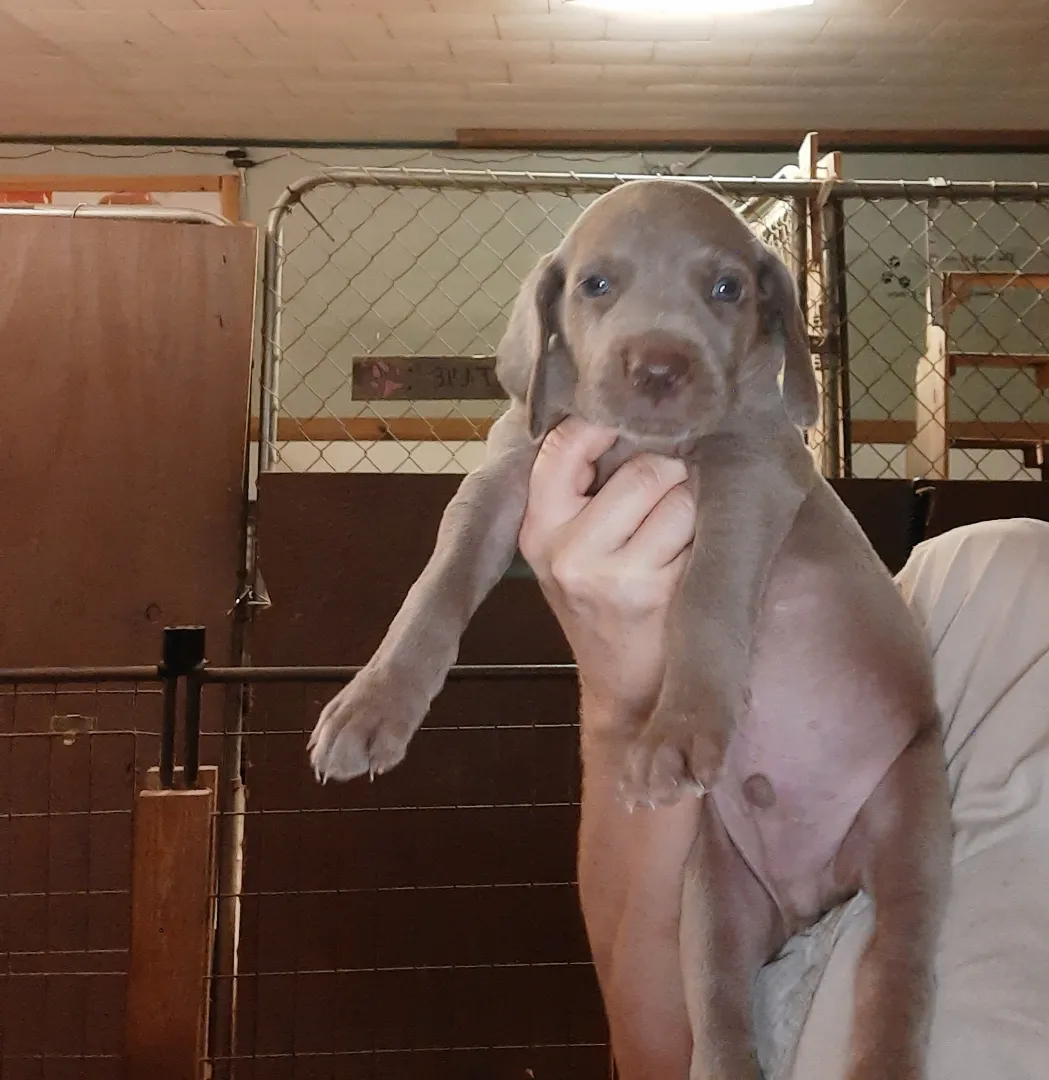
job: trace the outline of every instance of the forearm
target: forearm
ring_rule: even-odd
[[[579,884],[584,917],[611,1031],[620,1080],[686,1080],[691,1050],[691,1037],[683,990],[679,950],[679,929],[683,868],[696,833],[699,801],[690,798],[674,807],[628,811],[619,796],[626,742],[635,720],[594,704],[584,694],[582,706],[583,797],[579,841]]]

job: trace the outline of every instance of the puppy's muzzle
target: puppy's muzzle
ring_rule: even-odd
[[[620,343],[618,349],[628,383],[639,394],[656,404],[675,397],[694,380],[701,365],[699,351],[692,343],[675,335],[657,332],[652,332],[633,337]]]

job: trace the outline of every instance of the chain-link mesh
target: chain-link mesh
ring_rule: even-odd
[[[471,388],[461,397],[397,400],[399,369],[383,360],[492,358],[522,280],[542,255],[557,246],[583,208],[619,181],[619,176],[551,176],[542,181],[520,174],[485,174],[483,187],[465,178],[458,184],[416,172],[392,171],[378,183],[334,179],[311,188],[282,213],[268,283],[277,290],[274,350],[280,362],[275,389],[280,417],[268,467],[288,471],[466,472],[480,463],[486,429],[506,405],[491,373],[438,362],[430,381],[449,395],[465,384]],[[745,212],[756,232],[797,268],[797,214],[793,199],[750,197],[753,182],[705,181]],[[367,384],[368,399],[360,400],[360,385]]]
[[[856,476],[945,475],[952,479],[1042,479],[1043,444],[1049,441],[1049,281],[1030,277],[1049,272],[1049,191],[1024,199],[942,197],[934,200],[882,199],[846,200],[848,316],[851,381],[853,463]],[[925,449],[908,454],[916,429]],[[929,448],[948,459],[938,473]]]
[[[262,468],[287,471],[466,472],[481,462],[484,434],[505,404],[484,357],[491,361],[521,281],[541,255],[556,247],[585,205],[626,177],[603,175],[427,172],[423,170],[343,170],[305,180],[274,211],[268,249],[266,334],[269,364],[264,365]],[[1049,194],[1036,186],[1008,193],[992,184],[944,185],[885,182],[814,182],[792,179],[787,170],[771,180],[689,177],[726,197],[796,273],[821,377],[824,417],[808,439],[828,476],[1042,479],[1049,431],[1049,282],[1030,276],[1048,272]],[[407,362],[428,367],[421,391],[405,374]]]

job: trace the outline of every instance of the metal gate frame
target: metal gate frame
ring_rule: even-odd
[[[808,322],[814,363],[821,385],[824,415],[808,437],[826,477],[848,477],[853,474],[852,403],[850,396],[849,313],[849,274],[845,246],[847,201],[875,204],[895,200],[920,207],[926,221],[924,259],[936,270],[936,220],[943,207],[977,201],[998,203],[1049,203],[1049,183],[1020,183],[842,179],[838,165],[826,165],[827,159],[810,164],[810,176],[799,178],[801,170],[789,167],[773,178],[682,176],[677,178],[713,190],[735,205],[757,232],[787,218],[786,236],[773,245],[793,269]],[[382,168],[338,168],[309,174],[286,188],[269,215],[265,237],[257,465],[260,474],[275,466],[280,402],[282,287],[285,228],[290,213],[298,206],[317,221],[304,199],[321,188],[451,191],[486,193],[554,194],[569,197],[600,195],[627,181],[652,178],[638,174]],[[941,320],[942,304],[935,289],[929,289],[924,301],[930,326]],[[933,465],[920,470],[925,479],[944,478],[944,468]],[[945,379],[946,356],[935,361],[933,378]]]

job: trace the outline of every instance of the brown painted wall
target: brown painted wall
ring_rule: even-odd
[[[305,763],[305,736],[332,687],[255,687],[250,736],[239,1054],[255,1062],[237,1076],[280,1076],[281,1055],[315,1052],[317,1075],[344,1078],[520,1080],[530,1067],[538,1080],[607,1076],[604,1023],[574,891],[574,843],[578,796],[574,683],[547,679],[450,685],[440,697],[403,766],[375,783],[317,786]],[[260,481],[259,559],[274,607],[260,615],[252,633],[255,663],[364,662],[430,551],[438,518],[459,481],[455,477],[270,475]],[[463,646],[463,662],[564,662],[569,653],[533,582],[504,582],[479,612]]]

